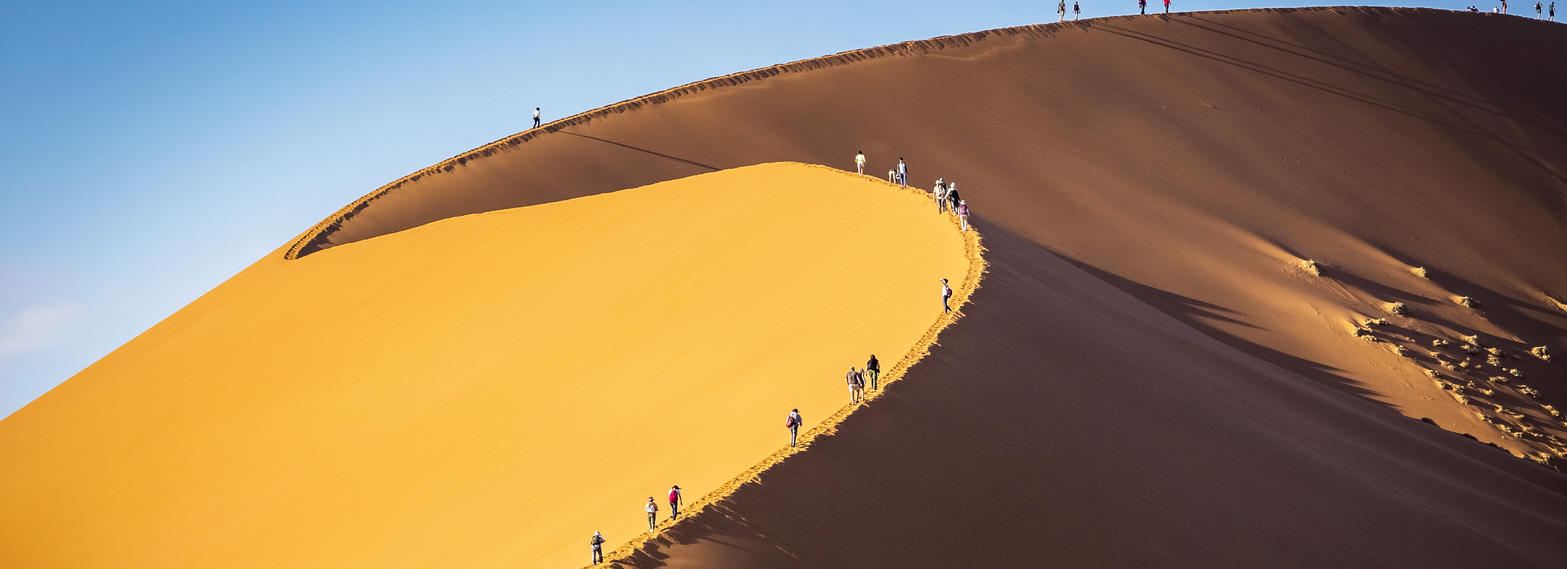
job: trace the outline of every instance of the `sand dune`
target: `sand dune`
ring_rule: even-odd
[[[644,532],[641,501],[679,483],[693,502],[788,443],[782,417],[794,406],[815,426],[846,403],[842,373],[874,352],[891,368],[941,318],[938,277],[961,280],[968,270],[963,238],[918,195],[827,168],[783,164],[750,167],[572,201],[450,219],[295,261],[269,256],[1,424],[0,453],[10,466],[0,472],[0,565],[10,567],[566,567],[586,562],[584,542],[597,528],[616,546]],[[800,200],[800,186],[834,194],[833,200]]]
[[[901,383],[812,446],[652,540],[623,549],[621,563],[640,567],[1285,566],[1567,567],[1567,489],[1562,356],[1567,350],[1567,269],[1558,252],[1567,239],[1567,114],[1567,28],[1520,18],[1409,9],[1323,8],[1116,18],[989,31],[857,51],[699,82],[574,117],[475,150],[376,190],[308,231],[262,265],[318,262],[446,224],[452,217],[586,196],[779,159],[849,168],[855,150],[865,149],[877,174],[903,155],[921,188],[939,176],[957,180],[984,233],[990,270],[965,314]],[[16,417],[44,413],[54,392],[1,424],[8,457],[43,434],[18,428]],[[77,377],[61,390],[105,390],[111,379]],[[798,195],[837,200],[839,192],[794,188]],[[144,356],[124,348],[99,366]],[[446,535],[456,552],[477,539]]]

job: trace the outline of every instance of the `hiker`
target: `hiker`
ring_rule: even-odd
[[[797,434],[803,420],[796,407],[786,416],[786,426],[790,432],[790,447],[796,446]]]
[[[1170,0],[1164,0],[1164,10],[1165,14],[1169,14],[1170,4]]]
[[[1500,13],[1505,14],[1507,13],[1508,7],[1507,0],[1501,0],[1500,7]]]
[[[874,354],[871,354],[865,369],[865,374],[869,382],[869,386],[871,390],[876,390],[880,371],[879,361]]]
[[[596,531],[590,539],[590,543],[592,554],[592,564],[596,565],[603,562],[602,547],[606,540],[603,537],[600,532]]]
[[[1074,21],[1078,20],[1080,16],[1080,6],[1078,1],[1074,0],[1073,7]]]
[[[1059,21],[1064,21],[1064,16],[1066,12],[1065,4],[1065,0],[1060,0],[1058,4],[1057,13],[1058,11]]]
[[[948,208],[955,212],[960,199],[955,183],[949,187],[947,194],[947,202]]]
[[[864,170],[866,163],[866,158],[862,151],[859,151],[855,158],[855,162],[858,174],[864,175]]]
[[[890,168],[888,172],[887,179],[888,183],[896,183],[896,179],[897,173],[895,168]]]
[[[1550,4],[1548,13],[1549,17],[1549,21],[1554,21],[1555,11],[1555,6],[1556,2],[1553,0]]]
[[[942,286],[941,290],[943,307],[944,307],[944,312],[951,312],[949,301],[953,293],[953,292],[948,283],[948,279],[944,278],[940,279]]]
[[[1146,0],[1138,0],[1140,15],[1146,15]]]
[[[948,192],[948,186],[943,180],[939,180],[934,190],[935,194],[935,199],[938,210],[938,214],[945,212],[946,197]]]
[[[860,393],[863,389],[863,376],[852,365],[846,376],[846,382],[850,395],[850,404],[857,403],[860,398]]]
[[[1535,5],[1536,13],[1536,18],[1541,20],[1542,14],[1542,3],[1538,0],[1537,0]]]
[[[658,509],[655,501],[653,497],[649,497],[645,509],[648,520],[650,533],[656,529],[656,517]]]
[[[671,520],[677,519],[680,505],[683,505],[683,495],[678,485],[673,485],[668,495],[668,498],[671,510]]]
[[[532,116],[533,120],[533,128],[538,128],[541,123],[541,112],[539,107],[536,107],[534,111]]]
[[[907,167],[902,157],[900,157],[896,167],[897,171],[898,182],[902,187],[907,187]]]
[[[969,231],[969,226],[968,222],[969,214],[969,209],[965,200],[959,200],[959,204],[957,208],[957,214],[960,219],[961,231]]]

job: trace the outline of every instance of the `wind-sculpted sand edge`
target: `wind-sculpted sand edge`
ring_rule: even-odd
[[[691,523],[706,509],[725,500],[746,484],[759,482],[764,473],[794,456],[807,451],[817,439],[835,434],[839,424],[864,405],[868,405],[883,397],[890,386],[900,381],[912,367],[928,355],[943,330],[963,316],[963,309],[979,286],[988,266],[978,230],[971,225],[969,231],[962,231],[955,215],[948,220],[964,241],[964,254],[968,261],[967,272],[953,290],[952,312],[942,314],[907,352],[880,377],[881,389],[866,392],[863,403],[845,405],[811,428],[800,433],[798,445],[794,447],[785,446],[684,508],[680,519],[674,524],[662,525],[657,532],[643,532],[613,551],[605,554],[604,564],[618,568],[618,563],[627,561],[648,542],[676,526]],[[927,192],[911,187],[905,187],[872,177],[875,182],[890,189],[925,196]],[[834,168],[818,165],[800,165],[853,175]]]
[[[683,96],[779,76],[864,62],[884,57],[922,55],[949,48],[960,47],[999,38],[1039,38],[1052,36],[1061,31],[1093,28],[1096,24],[1129,20],[1148,16],[1127,15],[1000,28],[904,42],[848,51],[709,78],[626,100],[564,118],[494,141],[417,171],[385,185],[357,199],[316,224],[296,239],[285,254],[285,259],[294,259],[327,248],[325,239],[377,199],[407,183],[454,170],[472,161],[490,157],[542,135],[554,133],[568,127],[586,125],[594,120],[676,100]],[[1234,12],[1281,13],[1357,10],[1372,10],[1417,12],[1437,10],[1418,8],[1371,8],[1348,6],[1224,10],[1182,13],[1224,14]]]

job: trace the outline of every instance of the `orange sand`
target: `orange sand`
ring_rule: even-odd
[[[939,318],[938,277],[961,279],[968,268],[960,235],[919,196],[821,167],[770,163],[557,203],[457,217],[293,260],[272,254],[0,424],[0,488],[0,567],[572,567],[586,563],[591,531],[603,530],[609,551],[645,530],[642,503],[655,495],[666,518],[665,491],[680,483],[690,503],[787,443],[783,414],[798,406],[810,427],[846,403],[842,373],[874,351],[889,369]]]

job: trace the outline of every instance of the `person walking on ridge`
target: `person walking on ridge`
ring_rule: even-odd
[[[1146,15],[1146,0],[1138,0],[1140,15]]]
[[[898,180],[900,185],[906,188],[908,179],[907,174],[907,167],[902,157],[900,157],[896,169],[897,167]]]
[[[539,107],[536,107],[534,111],[532,116],[533,120],[533,128],[538,128],[541,123],[541,112]]]
[[[852,366],[846,376],[846,381],[850,396],[850,404],[859,402],[864,384],[863,375]]]
[[[600,532],[596,531],[590,539],[590,544],[592,555],[592,564],[596,565],[603,562],[602,547],[606,540],[603,537]]]
[[[871,354],[865,369],[865,374],[871,390],[876,390],[877,388],[880,369],[879,362],[874,354]]]
[[[786,417],[786,426],[790,432],[790,447],[796,446],[797,434],[803,420],[796,407]]]
[[[866,163],[866,158],[862,151],[859,151],[855,158],[855,162],[858,174],[864,175],[864,170]]]
[[[954,183],[949,186],[947,194],[947,207],[955,213],[960,199],[955,183]]]
[[[960,200],[957,209],[957,214],[960,220],[961,230],[965,232],[969,230],[969,226],[968,222],[969,216],[969,209],[964,200]]]
[[[1535,5],[1536,13],[1536,19],[1542,19],[1542,3],[1538,0]]]
[[[675,520],[678,516],[679,512],[679,508],[683,503],[683,495],[678,485],[673,485],[668,495],[668,498],[671,510],[671,521]]]
[[[1058,22],[1059,21],[1064,22],[1064,16],[1066,12],[1065,0],[1060,0],[1058,4],[1058,8],[1057,10],[1059,18]]]
[[[649,497],[645,509],[649,525],[649,531],[652,532],[656,529],[656,517],[658,509],[655,501],[653,497]]]
[[[1073,6],[1074,22],[1078,20],[1080,16],[1080,6],[1078,1],[1074,0]]]
[[[1555,4],[1556,4],[1555,0],[1551,0],[1553,1],[1549,5],[1549,9],[1548,13],[1549,17],[1549,21],[1554,22],[1555,10]]]
[[[949,303],[949,300],[954,293],[948,284],[948,279],[942,278],[940,280],[942,285],[941,290],[944,313],[950,313],[951,311]]]
[[[938,214],[945,212],[946,197],[948,192],[948,185],[942,180],[938,180],[938,182],[934,189],[935,195],[935,199],[938,210]]]
[[[1167,16],[1169,14],[1170,6],[1170,0],[1164,0],[1164,12]]]

